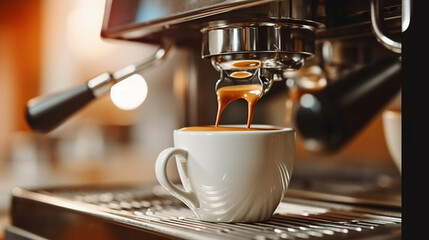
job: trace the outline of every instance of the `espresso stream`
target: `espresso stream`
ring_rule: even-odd
[[[248,109],[247,128],[250,128],[251,123],[253,116],[255,104],[262,96],[262,86],[255,84],[250,84],[246,85],[238,85],[226,86],[219,89],[217,91],[218,108],[215,126],[219,128],[219,125],[222,113],[228,104],[235,100],[240,99],[245,99],[248,104]]]

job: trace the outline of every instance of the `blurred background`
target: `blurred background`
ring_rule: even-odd
[[[75,184],[114,184],[140,182],[155,182],[154,163],[159,151],[172,145],[172,130],[186,124],[184,97],[186,70],[184,66],[189,61],[189,54],[176,49],[162,65],[140,73],[147,85],[147,96],[139,107],[129,110],[120,110],[109,97],[95,101],[49,134],[32,133],[25,120],[25,108],[29,100],[35,97],[60,91],[82,83],[103,72],[113,72],[126,66],[147,59],[157,50],[157,46],[147,44],[100,38],[105,0],[13,0],[0,0],[0,110],[0,211],[2,215],[2,225],[6,224],[10,193],[12,187],[38,187]],[[321,162],[321,168],[330,168],[341,164],[349,168],[359,166],[368,169],[383,168],[398,172],[385,145],[381,113],[344,147],[335,153],[323,154],[306,151],[302,146],[298,134],[296,165],[298,167]],[[284,125],[286,93],[271,97],[261,104],[271,120],[267,124]],[[400,93],[386,108],[400,107],[401,99]],[[206,83],[214,87],[214,81]],[[368,174],[362,170],[361,175]],[[380,176],[379,180],[387,179]]]
[[[9,204],[10,192],[14,186],[35,187],[70,184],[114,183],[154,181],[153,163],[160,150],[172,145],[171,130],[183,125],[173,90],[173,72],[155,68],[145,72],[143,77],[147,80],[148,93],[145,102],[136,110],[122,110],[115,106],[109,97],[95,101],[55,130],[47,134],[32,133],[25,120],[25,108],[29,100],[40,95],[48,94],[63,90],[85,82],[104,71],[112,72],[150,57],[158,47],[156,46],[117,41],[106,41],[99,38],[104,8],[104,0],[85,1],[77,0],[56,1],[52,0],[20,0],[16,1],[0,0],[0,72],[5,76],[0,82],[0,92],[2,117],[0,119],[0,212],[5,216]],[[180,56],[180,52],[164,63],[167,68],[174,68],[174,64]]]

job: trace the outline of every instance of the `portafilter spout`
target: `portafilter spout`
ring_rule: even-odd
[[[209,24],[210,26],[202,29],[203,36],[202,57],[211,59],[213,67],[220,72],[220,78],[216,85],[216,90],[221,87],[228,85],[247,84],[260,84],[264,94],[267,93],[275,80],[284,80],[283,76],[285,71],[295,71],[302,67],[306,58],[314,55],[314,37],[315,31],[321,24],[310,20],[294,19],[289,18],[276,21],[260,21],[227,23],[221,22],[216,22]]]
[[[95,99],[100,98],[108,94],[113,85],[129,77],[139,71],[149,68],[162,62],[167,56],[172,46],[169,42],[159,47],[152,57],[138,64],[127,66],[113,73],[105,72],[91,79],[85,83],[76,87],[57,93],[43,97],[39,97],[29,100],[26,111],[26,120],[32,130],[39,132],[46,133],[52,130],[61,124],[69,117]]]

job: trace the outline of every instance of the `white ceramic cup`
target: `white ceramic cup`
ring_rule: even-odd
[[[288,187],[293,167],[295,155],[295,131],[290,128],[276,128],[266,125],[252,125],[252,128],[264,128],[264,130],[238,131],[188,131],[174,130],[174,147],[168,148],[162,151],[157,158],[155,168],[157,180],[168,192],[180,200],[190,208],[197,219],[212,222],[256,222],[268,219],[274,212],[280,203]],[[183,188],[173,183],[167,175],[167,163],[176,156],[176,163]],[[247,128],[243,124],[240,128]]]
[[[402,146],[401,141],[402,140],[401,135],[401,111],[398,109],[390,109],[384,111],[382,116],[383,122],[384,133],[387,146],[390,154],[395,164],[401,173],[401,150]]]

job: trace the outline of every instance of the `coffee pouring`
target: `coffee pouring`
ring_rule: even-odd
[[[261,75],[261,62],[257,60],[247,60],[243,61],[235,61],[229,64],[229,66],[225,65],[220,67],[220,78],[216,83],[215,89],[217,95],[218,107],[215,126],[219,126],[223,110],[227,107],[228,104],[237,99],[245,99],[248,104],[248,111],[247,126],[249,129],[253,116],[254,108],[257,101],[262,97],[264,93],[268,92],[270,87],[271,87],[272,81]]]

